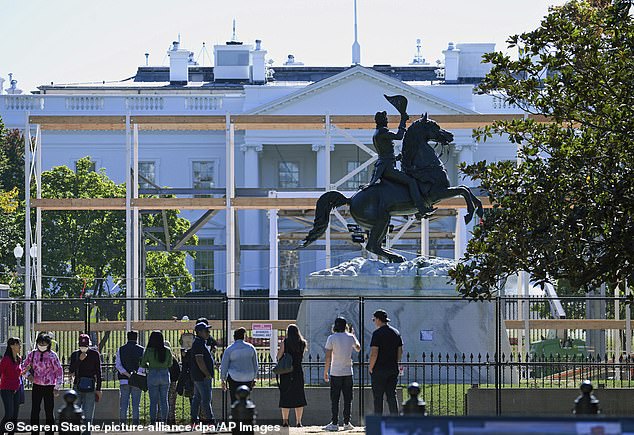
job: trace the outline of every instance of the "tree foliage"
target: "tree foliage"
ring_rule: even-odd
[[[42,230],[43,274],[46,278],[43,287],[49,295],[75,297],[86,291],[97,296],[125,295],[125,260],[126,256],[125,211],[82,210],[77,211],[48,211],[44,216]],[[75,172],[64,165],[42,173],[43,196],[50,198],[112,198],[125,196],[125,186],[109,179],[103,169],[97,172],[91,170],[94,164],[88,156],[77,161]],[[145,283],[148,296],[164,297],[184,294],[191,289],[192,278],[185,265],[185,252],[148,252],[146,258]],[[178,211],[172,210],[167,212],[168,229],[172,238],[189,228],[189,222],[177,216]],[[162,218],[151,215],[143,215],[143,224],[147,226],[162,226]],[[113,283],[118,283],[115,290]]]
[[[468,298],[488,298],[504,278],[519,271],[527,271],[536,282],[550,282],[563,278],[578,292],[588,291],[605,282],[618,286],[632,277],[634,258],[632,243],[634,239],[634,27],[630,11],[631,1],[573,1],[552,9],[536,30],[509,37],[509,48],[517,47],[520,55],[517,60],[498,52],[486,54],[485,60],[493,63],[493,68],[479,87],[479,92],[500,94],[529,113],[547,115],[549,123],[539,123],[531,119],[497,122],[474,133],[476,138],[483,141],[495,134],[504,134],[518,149],[519,163],[506,161],[494,163],[481,162],[460,168],[487,190],[494,206],[475,230],[463,261],[450,273],[461,293]]]
[[[23,244],[24,234],[24,208],[19,206],[24,198],[24,138],[17,130],[7,130],[0,119],[0,271],[1,281],[5,283],[10,281],[9,277],[15,273],[15,260],[13,254],[13,248],[19,243]]]

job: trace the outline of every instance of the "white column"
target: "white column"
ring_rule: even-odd
[[[279,297],[279,255],[278,224],[278,209],[272,209],[268,211],[269,223],[269,244],[270,248],[269,253],[269,320],[278,320],[278,300],[273,298]],[[277,335],[277,330],[274,329],[272,337],[270,341],[270,351],[272,359],[275,360],[277,353],[278,344]]]
[[[429,249],[430,245],[429,232],[429,219],[421,219],[421,225],[420,229],[421,233],[421,257],[429,257]]]
[[[41,314],[42,304],[40,300],[42,297],[42,235],[42,210],[38,207],[36,210],[36,247],[37,245],[35,261],[36,267],[35,276],[36,296],[38,300],[36,303],[36,322],[41,322],[42,312]],[[41,173],[42,175],[41,150],[41,129],[40,125],[37,125],[36,136],[36,164],[35,168],[36,176],[36,198],[41,199],[42,192]]]
[[[132,273],[133,277],[132,286],[132,294],[134,298],[139,298],[140,294],[139,287],[139,281],[140,277],[139,272],[140,247],[139,222],[139,211],[138,207],[132,207]],[[132,165],[133,170],[132,189],[132,199],[138,200],[138,186],[139,180],[138,175],[138,147],[139,143],[138,136],[138,124],[133,124],[133,142]],[[137,299],[132,302],[132,321],[139,321],[140,305],[140,301]]]
[[[133,315],[131,298],[133,297],[132,281],[132,219],[131,206],[132,184],[132,180],[130,172],[131,163],[132,143],[131,135],[130,114],[126,115],[126,142],[125,163],[124,167],[126,184],[126,299],[126,331],[130,331],[132,318]]]
[[[312,150],[317,153],[316,164],[316,187],[321,188],[327,191],[330,190],[330,154],[334,149],[334,145],[330,144],[330,134],[328,133],[324,144],[312,144]],[[330,224],[325,234],[326,246],[326,251],[316,251],[316,259],[318,263],[323,262],[325,268],[330,268],[331,264],[330,263]],[[325,146],[329,143],[329,147]],[[326,152],[329,148],[330,152]]]
[[[32,347],[31,338],[31,304],[30,300],[31,296],[31,260],[30,256],[31,238],[31,230],[30,213],[31,209],[30,202],[30,167],[31,161],[30,130],[29,113],[27,113],[24,135],[25,145],[24,143],[25,169],[25,249],[24,255],[25,273],[24,277],[25,293],[24,330],[25,351],[30,351]]]
[[[262,264],[263,262],[262,253],[258,251],[241,250],[241,268],[240,279],[241,283],[240,288],[249,289],[255,289],[262,288]],[[239,223],[240,227],[240,238],[241,244],[253,245],[262,243],[261,235],[261,220],[262,212],[255,210],[245,210],[240,212],[241,218]],[[241,145],[241,150],[244,156],[244,187],[249,188],[254,188],[259,187],[259,162],[260,154],[263,149],[261,144],[254,145],[250,144]]]
[[[456,259],[461,258],[466,251],[468,241],[471,237],[471,236],[475,222],[473,219],[469,224],[465,224],[464,220],[464,216],[466,216],[466,209],[459,209],[456,224]],[[465,142],[456,144],[454,148],[454,155],[456,158],[456,164],[459,164],[463,162],[470,164],[474,162],[474,153],[476,149],[476,145],[470,137],[469,139],[470,143],[465,143]],[[457,184],[465,185],[468,187],[473,187],[474,181],[469,177],[463,178],[463,176],[459,174],[457,176]],[[458,236],[458,228],[460,225],[460,239]]]
[[[474,154],[477,149],[477,144],[470,137],[467,142],[459,143],[454,146],[454,155],[456,158],[456,163],[458,164],[464,162],[468,164],[474,163]],[[473,187],[473,181],[470,177],[466,177],[463,175],[458,175],[458,184],[462,184],[469,187]]]
[[[235,144],[234,137],[235,127],[230,118],[230,114],[226,114],[226,176],[225,180],[226,186],[226,226],[225,230],[226,258],[226,293],[229,298],[237,298],[236,279],[236,266],[235,262],[236,246],[235,211],[232,205],[232,200],[235,196]],[[237,303],[236,299],[230,299],[228,305],[229,317],[227,320],[227,338],[232,341],[232,322],[236,319]]]
[[[467,230],[464,218],[467,212],[465,208],[460,208],[456,210],[455,234],[454,241],[454,258],[457,262],[462,258],[466,250],[467,242]]]

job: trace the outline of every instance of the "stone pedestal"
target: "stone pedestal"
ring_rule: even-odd
[[[301,295],[321,297],[327,300],[303,300],[298,315],[298,325],[310,345],[308,352],[315,358],[318,354],[322,359],[325,354],[324,346],[336,316],[344,316],[354,327],[355,331],[360,331],[360,322],[364,325],[364,354],[369,355],[371,335],[375,328],[372,322],[372,313],[379,308],[386,310],[391,320],[390,324],[401,332],[403,340],[403,361],[420,361],[424,352],[426,362],[443,360],[462,361],[462,354],[466,357],[465,362],[469,363],[471,354],[478,362],[478,354],[485,362],[487,353],[492,363],[496,352],[496,329],[495,302],[471,302],[461,299],[445,273],[451,266],[450,260],[428,260],[420,258],[399,265],[387,264],[377,261],[358,258],[334,268],[311,274]],[[452,365],[450,369],[426,370],[425,381],[430,382],[464,379],[466,383],[485,383],[486,378],[493,384],[495,369],[493,365],[486,369],[465,368],[465,373]],[[501,352],[509,354],[511,350],[505,328],[501,328]],[[363,313],[360,313],[361,298],[372,298],[363,301]],[[510,372],[503,375],[510,382]]]

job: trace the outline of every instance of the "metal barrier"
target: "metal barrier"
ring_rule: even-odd
[[[566,319],[554,318],[548,298],[530,298],[506,297],[480,303],[494,314],[494,347],[486,351],[446,353],[428,352],[420,353],[407,351],[413,339],[405,340],[405,352],[400,368],[399,384],[405,385],[415,381],[421,385],[421,396],[427,403],[428,412],[433,415],[463,415],[465,411],[465,395],[470,388],[489,388],[500,391],[506,388],[576,388],[581,380],[588,379],[607,388],[629,388],[633,386],[634,366],[628,352],[631,345],[630,305],[622,299],[608,298],[558,298],[558,302],[566,314]],[[77,346],[78,335],[82,332],[89,333],[102,355],[104,384],[106,388],[118,388],[114,366],[115,351],[125,343],[125,298],[86,298],[78,299],[40,299],[42,322],[35,322],[32,336],[44,331],[53,333],[57,350],[64,363]],[[131,325],[139,332],[139,341],[143,346],[152,330],[161,329],[174,350],[180,346],[182,334],[191,333],[197,317],[207,317],[212,325],[212,334],[219,344],[214,356],[218,366],[227,343],[229,298],[219,297],[139,299],[139,320]],[[359,394],[359,410],[364,409],[363,393],[371,385],[368,371],[370,331],[367,318],[374,308],[384,303],[401,302],[410,305],[447,303],[457,307],[475,303],[456,298],[432,298],[342,297],[339,303],[345,303],[349,310],[346,315],[353,324],[364,351],[354,359],[354,382]],[[232,327],[244,326],[247,330],[247,340],[253,343],[259,353],[260,369],[256,382],[259,388],[276,387],[277,383],[272,370],[275,362],[271,344],[283,340],[286,326],[296,320],[233,320]],[[327,387],[323,381],[324,355],[317,345],[305,357],[303,362],[307,388]],[[595,346],[587,346],[583,354],[541,353],[534,349],[543,336],[548,336],[564,350],[567,339],[594,340]],[[13,300],[9,329],[12,335],[24,336],[20,323],[24,301]],[[278,298],[293,304],[335,304],[332,298],[304,297]],[[270,323],[275,335],[270,338],[259,336],[252,329],[254,323]],[[269,302],[269,297],[236,298],[240,301],[252,300],[261,305]],[[179,407],[185,419],[188,408],[187,404]],[[597,314],[596,319],[580,318],[589,313]],[[511,345],[507,348],[502,347],[507,335]],[[531,352],[526,353],[526,343],[531,344]],[[223,402],[226,413],[228,406],[226,397]],[[180,352],[175,352],[176,359],[180,359]],[[412,331],[400,331],[411,336]],[[464,328],[474,327],[465,323]]]

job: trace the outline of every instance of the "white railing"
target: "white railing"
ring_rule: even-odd
[[[507,99],[499,96],[493,96],[492,103],[493,108],[496,109],[518,109],[518,107],[516,104],[508,103]]]
[[[207,111],[220,110],[222,107],[222,98],[214,96],[190,96],[185,98],[184,103],[185,110],[196,111]]]
[[[60,116],[65,115],[123,115],[127,113],[138,114],[160,114],[187,115],[220,114],[223,110],[239,111],[243,107],[241,98],[230,97],[228,101],[224,101],[227,96],[205,95],[77,95],[47,95],[0,95],[0,117],[4,119],[5,124],[20,125],[24,122],[24,114],[28,112],[32,114]]]
[[[126,97],[125,104],[127,110],[159,111],[164,109],[164,97],[156,96],[137,96],[133,97]]]
[[[16,111],[44,110],[44,98],[39,96],[25,95],[4,95],[5,106],[5,110]]]
[[[98,111],[103,110],[104,106],[104,98],[96,96],[71,96],[69,97],[65,97],[65,106],[67,110],[74,111]]]

